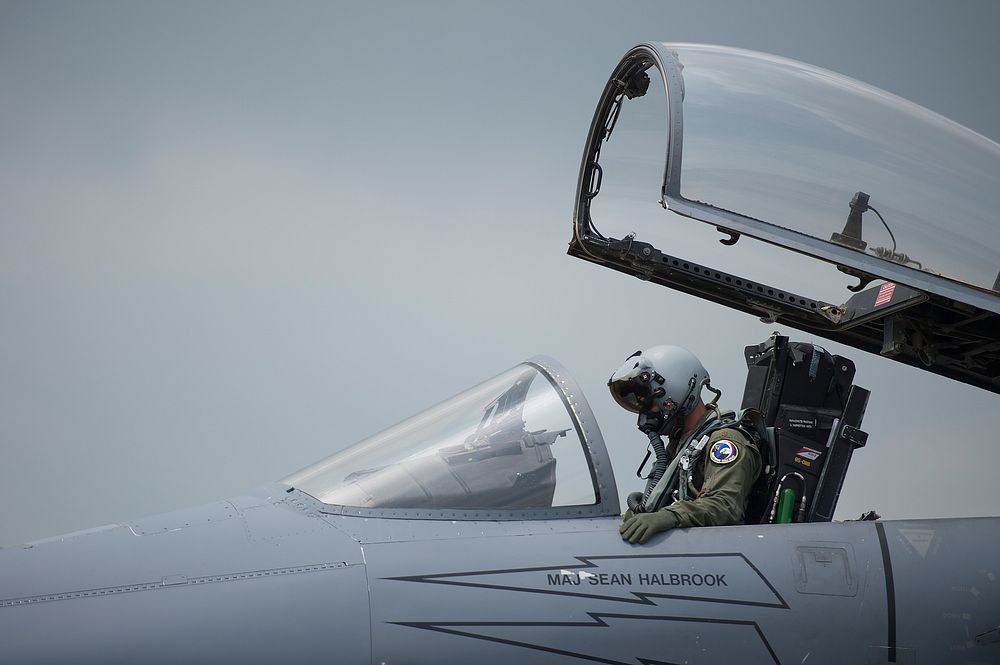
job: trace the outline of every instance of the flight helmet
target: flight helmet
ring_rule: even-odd
[[[709,383],[709,374],[695,355],[680,346],[661,345],[633,353],[608,381],[609,390],[616,402],[624,409],[639,414],[659,413],[664,419],[671,420],[686,415],[697,404],[703,387]],[[654,405],[660,408],[653,410]]]

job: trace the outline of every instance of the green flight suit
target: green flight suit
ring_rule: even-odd
[[[742,523],[747,498],[760,473],[762,466],[760,454],[755,444],[737,429],[725,428],[713,432],[704,448],[700,459],[692,470],[692,477],[688,487],[689,499],[675,502],[663,509],[673,512],[678,518],[678,527],[731,525]],[[715,419],[715,413],[711,413],[693,429],[694,433],[712,428],[707,419]],[[684,440],[670,440],[667,449],[668,456],[672,459]]]

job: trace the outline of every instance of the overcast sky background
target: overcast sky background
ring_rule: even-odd
[[[632,474],[645,446],[631,416],[615,407],[604,386],[608,376],[634,349],[667,342],[686,346],[700,355],[731,404],[738,403],[744,380],[743,345],[764,340],[775,327],[566,256],[579,160],[598,94],[622,53],[641,41],[708,42],[766,51],[837,71],[917,102],[995,140],[999,139],[1000,3],[858,2],[830,2],[294,3],[0,2],[0,546],[215,500],[279,478],[539,352],[558,358],[580,381],[603,427],[623,494],[638,484]],[[996,396],[824,341],[826,348],[856,359],[859,383],[873,390],[865,422],[870,444],[856,455],[837,517],[852,518],[871,507],[890,518],[1000,514],[995,425]]]

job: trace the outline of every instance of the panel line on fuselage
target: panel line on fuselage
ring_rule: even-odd
[[[876,527],[882,558],[886,588],[887,602],[887,632],[888,662],[893,663],[897,662],[896,607],[894,583],[891,560],[883,523],[877,522]]]

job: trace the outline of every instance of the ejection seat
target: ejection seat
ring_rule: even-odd
[[[746,524],[831,521],[854,450],[867,444],[867,434],[860,429],[870,391],[852,384],[856,368],[851,360],[828,352],[818,345],[800,342],[789,342],[789,338],[776,333],[764,342],[744,348],[748,374],[741,408],[759,410],[768,434],[761,443],[764,469],[749,498],[746,514]]]

